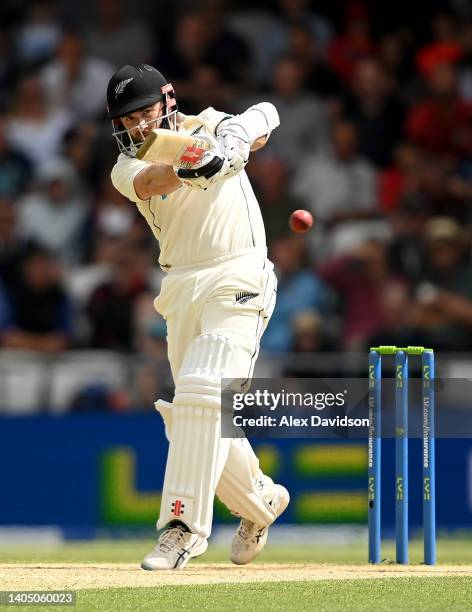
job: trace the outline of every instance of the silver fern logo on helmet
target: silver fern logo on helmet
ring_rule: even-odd
[[[115,98],[117,98],[124,90],[127,84],[134,80],[134,77],[131,77],[120,82],[115,88]]]

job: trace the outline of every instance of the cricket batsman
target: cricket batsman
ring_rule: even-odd
[[[173,88],[159,71],[146,64],[124,65],[112,76],[107,89],[108,112],[120,153],[111,175],[115,188],[137,206],[160,245],[159,264],[166,274],[154,306],[167,322],[168,355],[175,384],[173,403],[157,400],[156,407],[163,417],[169,444],[159,519],[157,545],[143,560],[141,567],[147,570],[182,569],[190,559],[205,553],[211,529],[214,494],[241,520],[232,542],[231,559],[236,564],[247,564],[260,553],[266,543],[269,527],[289,504],[289,493],[261,472],[257,458],[247,439],[226,439],[221,437],[221,379],[250,380],[258,354],[260,340],[275,306],[277,283],[272,263],[268,260],[264,227],[258,203],[244,169],[251,151],[263,146],[280,121],[275,107],[267,102],[256,104],[240,115],[232,116],[209,107],[191,120],[179,112]],[[151,130],[158,128],[184,133],[189,125],[209,146],[204,152],[189,151],[182,164],[170,165],[138,159],[136,155]]]

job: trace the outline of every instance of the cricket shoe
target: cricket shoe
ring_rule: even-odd
[[[263,549],[267,541],[269,529],[270,525],[258,525],[246,519],[242,519],[232,542],[231,554],[230,559],[234,564],[243,565],[252,561]],[[281,485],[274,485],[274,496],[269,503],[273,509],[277,518],[284,512],[290,500],[289,492]]]
[[[204,553],[207,549],[208,544],[207,539],[191,532],[184,524],[179,521],[171,521],[160,533],[157,544],[153,550],[146,556],[141,564],[141,568],[145,570],[166,570],[181,569],[186,565],[190,558],[196,557]]]

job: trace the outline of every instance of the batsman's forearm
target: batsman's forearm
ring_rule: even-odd
[[[253,144],[251,145],[250,150],[252,152],[256,151],[263,147],[264,147],[267,142],[268,138],[268,135],[263,135],[255,140]]]
[[[138,174],[137,174],[134,180],[134,187],[137,195],[141,200],[146,200],[155,195],[164,195],[172,192],[181,186],[181,181],[176,175],[172,167],[163,164],[151,163]]]

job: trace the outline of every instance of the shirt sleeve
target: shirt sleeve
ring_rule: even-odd
[[[203,111],[197,116],[201,118],[208,124],[212,133],[216,136],[216,131],[220,123],[226,119],[233,117],[233,115],[216,110],[212,107],[209,107]]]
[[[134,179],[138,173],[148,165],[148,163],[143,161],[120,154],[111,172],[111,180],[113,185],[120,193],[131,201],[137,203],[146,202],[146,200],[141,200],[136,194],[134,186]]]

